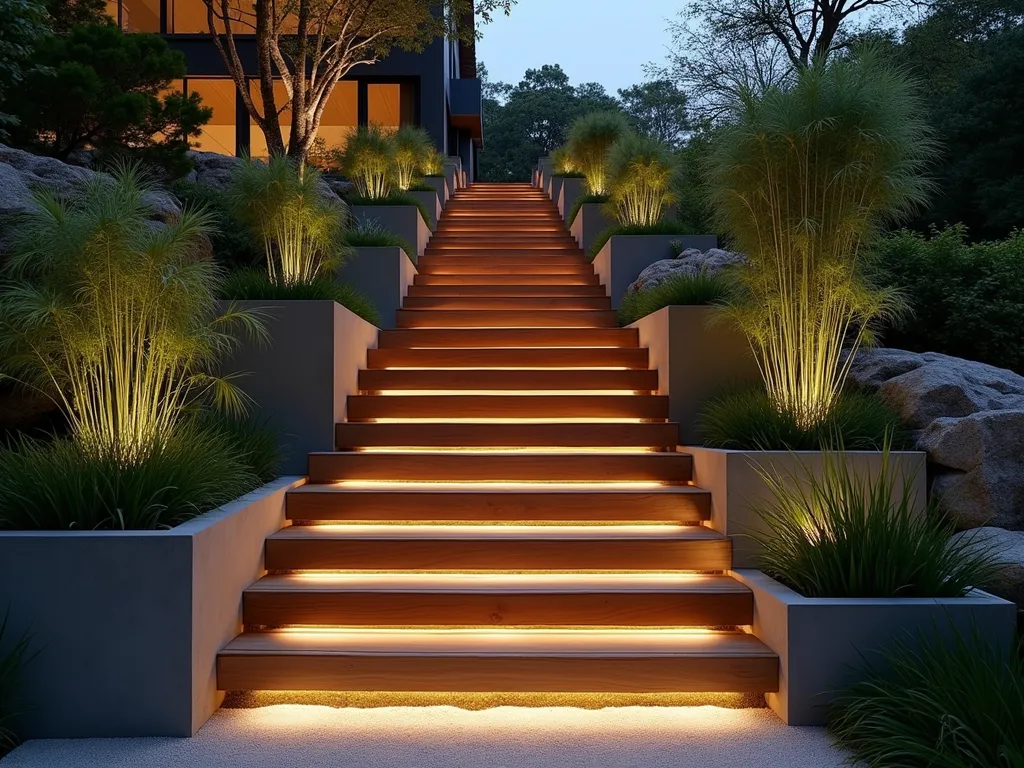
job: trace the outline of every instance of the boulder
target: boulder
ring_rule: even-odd
[[[954,536],[954,541],[967,540],[969,549],[978,548],[988,550],[996,554],[1004,566],[987,591],[1017,603],[1020,608],[1024,609],[1024,532],[1007,530],[996,527],[985,527],[959,533]]]
[[[717,273],[728,267],[745,264],[748,257],[742,254],[715,248],[704,251],[692,248],[682,251],[677,258],[657,261],[643,270],[637,278],[627,289],[627,293],[650,289],[678,274],[695,275],[702,272]]]
[[[1017,530],[1024,529],[1024,378],[1010,371],[936,353],[916,353],[893,349],[869,349],[859,352],[850,369],[850,379],[865,390],[876,391],[883,401],[897,412],[913,431],[916,447],[928,453],[932,497],[962,530],[988,525]]]

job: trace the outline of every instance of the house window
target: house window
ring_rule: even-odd
[[[213,152],[230,155],[236,155],[236,89],[233,80],[226,78],[207,79],[189,78],[187,82],[188,93],[199,93],[204,105],[213,109],[213,115],[210,121],[203,127],[201,135],[194,141],[194,148],[200,151]]]
[[[106,12],[115,19],[124,32],[146,32],[157,33],[161,32],[161,17],[160,0],[120,0],[119,4],[113,0],[109,0],[106,5]]]
[[[379,126],[386,132],[393,132],[403,125],[415,122],[414,105],[414,89],[412,83],[370,83],[367,87],[367,119],[369,124]]]
[[[208,9],[203,0],[167,0],[168,33],[177,34],[209,34]],[[245,0],[229,0],[229,10],[233,33],[241,35],[254,34],[254,4]],[[223,31],[223,26],[219,21],[215,22],[219,31]],[[219,12],[221,7],[219,1],[214,7]]]
[[[358,129],[358,85],[356,81],[342,80],[337,83],[324,109],[317,136],[324,140],[324,144],[327,149],[344,149],[349,136]]]

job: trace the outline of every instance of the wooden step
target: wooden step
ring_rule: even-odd
[[[498,286],[491,285],[455,286],[435,286],[409,285],[407,298],[420,297],[528,297],[607,297],[603,286],[561,286],[557,285],[543,286],[518,285]]]
[[[511,327],[515,328],[530,327],[549,328],[560,327],[583,328],[618,328],[617,313],[610,310],[469,310],[426,310],[402,309],[396,311],[396,324],[398,328],[434,328],[457,327],[484,328]]]
[[[577,285],[600,285],[598,276],[593,273],[582,273],[573,275],[561,274],[508,274],[504,275],[496,274],[462,274],[456,275],[416,274],[413,285],[445,285],[452,286],[475,285],[507,285],[511,286],[532,285],[558,285],[562,286]]]
[[[454,630],[411,630],[363,629],[293,632],[288,630],[243,633],[220,652],[216,664],[219,690],[309,690],[505,692],[766,692],[778,690],[778,657],[752,635],[739,632],[692,633],[685,630]]]
[[[534,521],[613,522],[678,522],[695,523],[710,520],[710,493],[692,486],[668,486],[631,490],[612,490],[589,487],[571,487],[489,490],[472,484],[440,490],[422,485],[411,491],[398,486],[380,490],[360,490],[332,484],[306,484],[287,493],[286,500],[287,519],[302,521],[368,521],[393,522],[397,520],[419,521],[500,522]]]
[[[605,423],[547,423],[539,422],[517,423],[463,423],[411,422],[407,423],[343,422],[336,425],[335,439],[336,449],[347,450],[364,447],[418,448],[423,447],[474,448],[531,448],[538,447],[571,449],[586,448],[617,448],[630,447],[664,451],[674,450],[678,441],[678,425],[670,422]]]
[[[466,259],[467,264],[439,264],[441,257],[429,261],[421,262],[418,269],[420,275],[473,275],[488,274],[504,276],[513,275],[550,275],[554,276],[573,275],[571,276],[593,274],[593,266],[583,263],[550,263],[544,264],[536,263],[522,264],[505,262],[501,263],[487,263],[481,258]]]
[[[558,347],[619,348],[630,348],[636,352],[639,342],[639,332],[633,328],[576,329],[571,328],[553,329],[521,328],[486,329],[460,329],[410,329],[381,331],[378,338],[378,349],[439,347],[450,348],[472,347],[479,348],[523,348],[527,347],[546,348]],[[647,350],[642,348],[645,357]]]
[[[478,310],[482,309],[499,310],[606,310],[611,310],[610,298],[605,296],[561,297],[502,297],[494,296],[472,297],[434,297],[406,296],[402,307],[407,310],[464,310],[469,309]]]
[[[669,525],[598,525],[580,526],[536,525],[346,525],[289,526],[266,538],[265,565],[268,571],[347,570],[394,570],[569,571],[586,570],[669,571],[723,571],[731,568],[731,539],[701,526]]]
[[[658,389],[658,372],[653,370],[519,370],[507,371],[487,369],[456,371],[442,370],[413,371],[368,369],[358,373],[358,387],[364,391],[403,390],[428,390],[439,391],[462,390],[569,390],[574,392],[584,390],[630,390],[634,392],[650,392]]]
[[[547,267],[572,267],[578,269],[593,270],[593,266],[578,255],[569,253],[558,255],[523,256],[516,258],[512,264],[508,260],[483,254],[475,255],[451,255],[445,254],[425,255],[419,259],[418,266],[420,272],[424,269],[455,268],[466,271],[472,271],[472,268],[487,268],[486,272],[501,273],[500,267],[513,267],[524,270],[528,267],[542,268]]]
[[[412,451],[408,452],[317,452],[308,454],[309,483],[348,481],[501,482],[627,482],[688,484],[692,478],[692,458],[687,454],[668,452],[622,453],[488,453],[437,451]]]
[[[655,395],[499,394],[404,395],[350,395],[347,400],[346,421],[367,421],[377,419],[462,419],[517,418],[548,419],[573,418],[666,420],[668,416],[668,396]]]
[[[327,573],[267,575],[246,589],[243,595],[243,623],[248,626],[323,625],[348,626],[418,626],[654,626],[679,627],[752,625],[753,603],[751,591],[730,576],[706,574],[458,574],[390,573],[366,574]]]
[[[648,369],[648,350],[644,348],[597,348],[577,347],[553,348],[394,348],[372,349],[367,351],[368,367],[373,368],[547,368],[603,368]]]

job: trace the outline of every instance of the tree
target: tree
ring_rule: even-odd
[[[82,24],[114,24],[113,20],[106,14],[106,0],[46,0],[45,5],[49,18],[49,25],[51,30],[58,35],[67,35],[74,26]]]
[[[165,41],[154,34],[126,34],[111,24],[74,25],[66,36],[49,35],[41,41],[32,60],[37,66],[11,95],[10,107],[22,123],[11,133],[18,143],[65,160],[72,152],[89,146],[101,150],[127,150],[142,154],[176,172],[183,170],[189,139],[198,135],[203,124],[213,115],[210,109],[203,107],[198,94],[165,93],[172,81],[186,74],[183,54],[170,50]]]
[[[4,103],[8,91],[21,82],[33,66],[31,61],[34,47],[47,33],[47,16],[44,8],[32,0],[0,0],[0,18],[4,19],[0,27],[0,106]],[[17,118],[0,110],[0,139],[7,139],[5,127],[17,123]]]
[[[254,0],[206,0],[209,30],[250,116],[263,133],[270,154],[284,154],[286,143],[281,127],[281,113],[289,109],[291,123],[286,153],[297,161],[304,162],[315,139],[325,107],[338,81],[357,65],[376,63],[395,47],[416,51],[442,34],[469,40],[476,34],[472,21],[475,10],[486,23],[497,8],[508,13],[515,0],[312,0]],[[249,80],[237,38],[238,34],[254,34],[259,98],[255,100],[249,90]],[[281,80],[286,94],[284,103],[275,95],[274,80]]]
[[[632,122],[636,131],[658,139],[672,148],[680,146],[689,128],[686,94],[671,80],[663,78],[647,82],[618,91],[623,110]]]

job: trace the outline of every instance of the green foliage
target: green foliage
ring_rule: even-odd
[[[574,221],[581,208],[586,204],[598,204],[603,205],[609,201],[608,195],[592,195],[588,194],[579,197],[575,201],[569,212],[567,220],[570,224]]]
[[[221,412],[207,410],[197,416],[199,428],[204,431],[210,431],[220,435],[230,442],[232,450],[256,476],[259,484],[266,484],[278,478],[283,457],[279,443],[281,435],[265,422],[249,418],[237,418]]]
[[[779,474],[771,465],[757,468],[772,497],[756,509],[765,529],[751,534],[763,550],[758,559],[761,570],[806,597],[859,598],[925,598],[962,597],[975,587],[986,586],[1001,568],[997,554],[972,548],[968,541],[950,542],[956,526],[933,508],[920,513],[913,476],[901,476],[885,443],[879,469],[868,472],[855,466],[855,457],[843,451],[823,454],[820,476],[806,466]]]
[[[22,688],[22,676],[25,666],[33,660],[39,651],[31,651],[32,636],[27,633],[12,639],[9,630],[10,608],[8,605],[3,619],[0,623],[0,758],[19,743],[13,727],[21,713],[18,702]]]
[[[614,225],[604,230],[598,235],[587,256],[593,260],[612,236],[622,235],[685,234],[691,234],[685,227],[676,221],[662,220],[650,225]]]
[[[48,443],[24,438],[0,450],[0,530],[32,530],[156,529],[172,527],[243,495],[262,484],[255,467],[249,464],[247,447],[239,446],[227,432],[185,423],[165,439],[159,439],[145,455],[128,466],[112,456],[84,450],[76,440],[58,439]]]
[[[732,314],[752,344],[774,406],[807,427],[825,420],[838,399],[852,355],[842,362],[842,353],[870,340],[871,322],[894,312],[898,305],[891,291],[875,288],[864,277],[862,246],[869,243],[883,224],[912,210],[926,199],[929,187],[921,174],[934,149],[919,96],[905,73],[869,51],[858,56],[800,70],[791,89],[770,89],[761,96],[746,94],[733,122],[718,133],[713,153],[711,191],[723,226],[735,237],[737,249],[750,255],[750,266],[739,274],[745,291]]]
[[[1016,232],[1003,241],[968,244],[966,228],[960,226],[932,232],[929,238],[904,230],[881,241],[875,246],[877,282],[892,286],[901,292],[911,311],[902,322],[884,331],[887,345],[921,352],[933,351],[978,361],[1024,373],[1024,262],[1024,232]]]
[[[406,193],[393,192],[383,197],[366,197],[359,195],[346,195],[345,200],[351,206],[396,206],[411,205],[417,207],[428,226],[432,226],[434,222],[433,217],[423,202],[417,198]]]
[[[376,220],[361,221],[357,226],[347,230],[344,236],[345,243],[351,248],[366,247],[399,247],[403,249],[408,257],[416,264],[417,258],[416,249],[402,237],[385,228]]]
[[[649,81],[618,91],[623,111],[627,116],[636,132],[658,140],[668,146],[674,148],[681,146],[684,138],[690,127],[687,111],[687,95],[673,80],[664,78]]]
[[[383,132],[378,125],[359,126],[356,133],[350,136],[344,150],[336,155],[336,162],[343,174],[353,182],[360,197],[374,200],[387,197],[391,194],[394,183],[395,147],[389,136]]]
[[[889,434],[895,446],[901,446],[906,442],[905,434],[896,414],[889,409],[873,394],[844,390],[824,420],[814,425],[802,425],[790,414],[778,409],[762,387],[731,391],[711,399],[702,406],[698,421],[698,430],[705,446],[724,449],[776,451],[829,450],[880,450]]]
[[[607,172],[608,154],[613,144],[630,131],[628,121],[622,113],[617,111],[600,111],[587,114],[577,119],[570,130],[567,145],[568,152],[574,165],[584,174],[589,194],[609,194]]]
[[[255,239],[247,227],[239,225],[232,210],[230,200],[222,191],[180,178],[170,185],[170,190],[186,208],[204,210],[210,218],[210,227],[208,235],[212,248],[212,254],[217,263],[231,268],[263,265],[265,258],[263,245]]]
[[[286,285],[312,282],[341,263],[345,255],[341,240],[345,219],[343,207],[328,200],[320,191],[321,177],[317,170],[310,167],[297,167],[288,157],[273,156],[266,162],[245,158],[234,168],[232,183],[226,195],[235,219],[249,230],[255,238],[263,243],[268,275],[271,280]]]
[[[220,275],[216,265],[201,256],[209,220],[203,212],[186,210],[177,221],[154,229],[148,200],[153,188],[143,181],[137,168],[120,169],[111,180],[98,176],[87,183],[77,197],[59,200],[45,190],[35,193],[32,210],[16,226],[4,284],[0,291],[0,348],[5,370],[27,385],[49,392],[65,408],[78,449],[124,466],[140,461],[173,433],[189,405],[212,398],[215,404],[238,413],[244,407],[242,397],[227,379],[211,375],[223,355],[235,345],[238,327],[257,335],[263,330],[257,318],[232,308],[222,313],[216,304]]]
[[[32,61],[34,48],[47,33],[47,16],[45,8],[33,0],[0,0],[0,18],[4,19],[0,27],[0,105],[4,104],[9,89],[22,81],[27,73],[33,66]],[[0,111],[0,141],[8,138],[5,127],[17,122],[17,118]]]
[[[423,127],[408,125],[402,127],[390,137],[393,147],[395,182],[399,190],[408,191],[413,184],[416,176],[425,173],[424,168],[434,163],[435,150],[433,140]]]
[[[677,219],[691,233],[714,233],[723,234],[718,228],[709,188],[709,164],[714,138],[714,128],[703,122],[697,126],[677,153],[677,162],[679,170],[675,177],[674,192],[676,197]]]
[[[1018,647],[1007,661],[991,638],[981,637],[977,631],[965,638],[950,627],[943,633],[938,627],[917,642],[900,640],[879,659],[870,659],[865,675],[836,701],[828,728],[840,746],[850,752],[851,758],[879,768],[1020,768],[1024,763],[1024,648]]]
[[[625,326],[664,307],[676,305],[719,305],[725,302],[730,294],[731,283],[722,273],[701,271],[695,274],[678,274],[670,277],[653,287],[639,291],[627,292],[622,298],[618,312],[619,325]]]
[[[615,207],[619,223],[625,226],[652,226],[661,220],[665,207],[675,201],[673,185],[676,168],[675,158],[664,144],[659,139],[627,133],[619,138],[610,148],[607,159],[607,175],[611,203]]]
[[[444,177],[444,168],[447,157],[444,153],[437,151],[433,151],[425,156],[421,169],[421,173],[425,176]]]
[[[45,0],[44,4],[49,16],[50,27],[55,34],[66,35],[75,25],[90,24],[111,24],[115,22],[106,14],[106,0]]]
[[[255,301],[329,300],[338,303],[374,325],[379,324],[379,314],[372,302],[349,284],[336,282],[331,275],[324,275],[309,282],[286,284],[270,280],[263,270],[241,269],[229,274],[222,287],[222,296],[226,299],[238,301],[246,300]]]
[[[202,105],[198,94],[164,93],[172,81],[185,75],[184,57],[156,34],[126,34],[112,24],[100,23],[73,26],[65,36],[49,35],[39,41],[31,61],[34,67],[10,93],[5,106],[21,123],[10,132],[15,143],[64,160],[75,150],[91,147],[109,155],[128,153],[133,157],[163,166],[172,176],[182,175],[192,167],[187,155],[189,140],[198,136],[202,127],[213,113]]]

